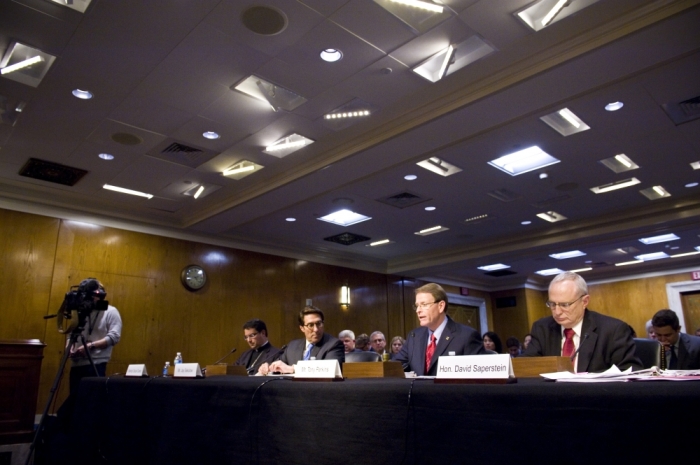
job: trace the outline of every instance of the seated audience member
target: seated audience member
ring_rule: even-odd
[[[247,322],[243,325],[244,337],[250,348],[239,357],[234,364],[245,366],[249,374],[255,374],[263,363],[270,363],[276,360],[280,354],[278,349],[272,346],[268,339],[266,325],[262,320],[254,319]]]
[[[396,336],[392,338],[391,343],[391,359],[395,359],[393,358],[399,353],[405,342],[404,338],[400,336]]]
[[[700,328],[698,328],[697,330],[696,328],[695,335],[696,336],[700,336]]]
[[[651,319],[646,322],[645,326],[647,334],[648,339],[651,339],[656,340],[657,338],[653,328],[652,320]]]
[[[506,345],[508,352],[509,353],[511,357],[516,357],[520,355],[521,349],[520,347],[520,343],[516,337],[510,336],[506,341]]]
[[[496,353],[501,354],[502,352],[502,343],[499,336],[494,332],[487,332],[483,335],[482,339],[484,347],[487,350],[495,351]]]
[[[546,303],[553,316],[542,318],[534,323],[531,331],[532,339],[523,356],[571,356],[576,372],[601,372],[610,368],[613,364],[623,371],[631,366],[634,370],[643,368],[641,362],[635,355],[635,344],[628,324],[620,320],[591,311],[587,307],[590,298],[585,280],[576,273],[567,271],[556,276],[551,282],[549,288],[549,299]]]
[[[370,341],[371,351],[378,353],[383,357],[386,352],[386,339],[384,335],[378,331],[374,331],[370,336]]]
[[[294,340],[288,343],[286,351],[281,355],[280,359],[270,364],[263,364],[258,372],[263,375],[276,372],[289,374],[294,373],[296,363],[301,360],[309,360],[313,357],[318,360],[336,359],[342,365],[345,356],[343,343],[334,337],[324,333],[324,314],[318,307],[306,306],[299,314],[298,318],[300,331],[304,334],[304,338]]]
[[[363,351],[369,351],[371,347],[370,346],[370,339],[368,335],[364,333],[357,336],[356,340],[356,344],[355,346],[358,350]]]
[[[524,352],[527,348],[529,345],[532,338],[532,335],[529,333],[524,336],[524,337],[522,345],[522,352]]]
[[[653,326],[656,338],[666,349],[666,361],[668,369],[691,370],[695,370],[700,369],[700,337],[686,334],[680,332],[680,326],[678,317],[674,311],[668,309],[664,309],[657,312],[652,319]]]
[[[458,323],[451,319],[446,313],[448,305],[447,295],[440,285],[430,283],[415,289],[415,308],[420,323],[420,327],[410,332],[400,352],[393,359],[402,363],[405,371],[412,371],[419,376],[425,375],[435,376],[437,372],[437,361],[440,355],[448,355],[451,351],[458,355],[466,355],[483,354],[484,350],[480,335],[475,329]]]
[[[338,338],[343,343],[344,347],[344,353],[357,352],[361,351],[355,347],[355,335],[353,331],[349,330],[344,330],[339,333]]]

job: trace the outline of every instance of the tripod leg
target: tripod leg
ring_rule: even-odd
[[[100,376],[89,351],[87,347],[87,343],[85,338],[83,334],[81,333],[80,335],[83,345],[85,352],[86,355],[88,359],[96,377]]]

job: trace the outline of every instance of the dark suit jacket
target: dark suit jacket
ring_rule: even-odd
[[[431,360],[431,366],[426,374],[425,369],[425,355],[428,342],[429,329],[425,327],[420,327],[410,332],[401,350],[392,360],[402,362],[405,371],[412,371],[419,376],[427,375],[434,377],[437,373],[437,362],[439,357],[453,351],[458,355],[472,355],[485,353],[481,336],[476,330],[468,326],[460,324],[447,317],[447,324],[437,343],[436,350]]]
[[[685,333],[681,333],[679,337],[678,364],[677,369],[692,370],[700,369],[700,337],[689,335]]]
[[[635,354],[635,345],[629,325],[623,321],[586,309],[584,315],[579,346],[577,372],[601,372],[607,370],[614,364],[620,369],[624,370],[631,366],[635,370],[642,369],[642,364]],[[523,356],[561,356],[562,338],[561,326],[555,322],[554,317],[550,316],[536,321],[531,328],[532,339]]]
[[[269,342],[258,350],[250,349],[242,354],[233,365],[241,365],[246,367],[251,374],[255,374],[263,363],[271,363],[279,358],[279,350],[273,346]]]
[[[314,346],[311,351],[311,356],[319,360],[330,360],[334,359],[339,360],[341,366],[345,361],[344,345],[340,340],[325,333],[321,339]],[[307,344],[306,340],[304,338],[290,341],[286,350],[279,359],[280,360],[290,366],[295,364],[299,361],[303,359],[303,355]]]

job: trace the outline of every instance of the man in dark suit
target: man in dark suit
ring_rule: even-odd
[[[553,279],[549,287],[549,299],[546,304],[552,312],[552,316],[543,318],[534,323],[532,329],[532,339],[523,356],[566,356],[571,357],[576,372],[602,372],[615,365],[622,370],[632,367],[634,370],[643,368],[641,362],[635,355],[635,345],[629,325],[622,321],[587,309],[589,298],[587,285],[581,276],[572,272],[563,272]]]
[[[666,361],[668,369],[693,370],[700,369],[700,337],[694,336],[680,332],[681,329],[678,317],[675,312],[669,309],[664,309],[657,312],[652,319],[652,324],[657,340],[666,348]]]
[[[266,325],[262,320],[254,319],[247,322],[243,325],[244,337],[250,348],[239,357],[234,364],[245,366],[249,374],[255,374],[263,363],[270,363],[276,360],[279,355],[279,351],[269,343]]]
[[[410,332],[401,350],[392,360],[402,362],[405,371],[413,371],[417,375],[435,376],[437,372],[437,361],[439,357],[454,351],[454,355],[469,355],[485,353],[481,337],[475,329],[455,322],[446,313],[448,302],[447,295],[442,287],[434,283],[430,283],[415,289],[415,307],[421,327]]]
[[[298,319],[304,338],[290,341],[286,350],[278,360],[270,364],[264,364],[259,368],[259,373],[264,375],[273,372],[277,372],[290,374],[295,372],[295,366],[298,361],[314,358],[318,360],[338,359],[342,366],[345,356],[343,343],[338,339],[324,332],[324,316],[322,311],[316,307],[307,306],[300,313]]]

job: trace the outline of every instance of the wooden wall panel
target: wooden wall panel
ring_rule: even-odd
[[[521,343],[525,334],[529,332],[530,328],[528,322],[528,300],[526,296],[526,289],[522,288],[513,290],[495,292],[491,294],[493,322],[492,330],[498,334],[503,345],[504,354],[506,350],[505,342],[508,337],[515,336]],[[514,297],[517,304],[513,307],[496,308],[496,298]]]

